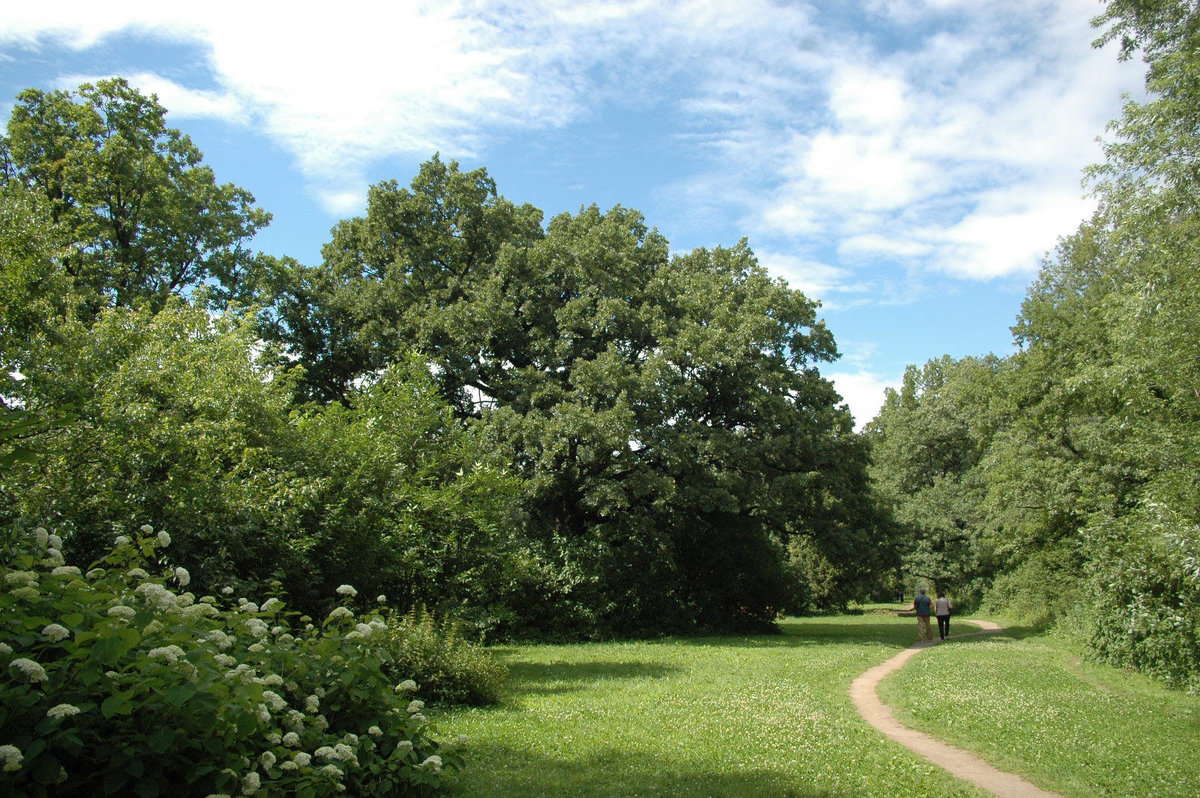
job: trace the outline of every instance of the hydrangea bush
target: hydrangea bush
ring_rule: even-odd
[[[133,535],[118,537],[111,552],[85,572],[64,563],[59,538],[42,528],[9,536],[0,573],[0,795],[243,796],[399,796],[432,794],[439,786],[443,770],[461,767],[460,744],[434,741],[413,681],[389,677],[384,646],[386,623],[376,612],[358,616],[350,609],[353,587],[338,588],[344,602],[318,624],[289,612],[277,596],[257,604],[226,589],[225,595],[197,597],[186,591],[191,575],[160,560],[170,536],[145,525]]]

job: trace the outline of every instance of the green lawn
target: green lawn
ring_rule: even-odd
[[[907,724],[979,753],[997,766],[1027,773],[1041,786],[1075,798],[1087,796],[1144,796],[1192,798],[1200,795],[1200,698],[1169,690],[1141,676],[1082,662],[1062,639],[1026,634],[1018,628],[1005,637],[967,637],[926,651],[880,685],[880,695]]]
[[[484,798],[581,796],[704,796],[774,798],[789,796],[978,796],[984,794],[956,780],[881,736],[859,718],[848,697],[848,686],[855,676],[907,646],[916,635],[912,620],[873,614],[785,621],[782,635],[553,646],[520,646],[501,650],[512,668],[512,692],[502,706],[480,710],[458,709],[434,717],[444,737],[468,734],[467,769],[455,777],[456,795]]]

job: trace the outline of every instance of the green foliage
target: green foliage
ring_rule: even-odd
[[[389,671],[395,675],[407,675],[419,681],[424,695],[435,701],[456,704],[482,705],[494,703],[501,695],[508,673],[507,668],[487,650],[463,637],[457,622],[438,619],[433,613],[419,607],[389,621],[383,648],[387,651]]]
[[[768,276],[746,244],[670,257],[668,243],[635,210],[590,208],[555,217],[543,231],[540,211],[503,200],[483,169],[467,173],[436,158],[423,165],[409,190],[388,182],[372,188],[366,216],[341,223],[323,252],[322,267],[294,272],[281,282],[263,327],[305,371],[300,396],[354,401],[350,385],[371,375],[405,348],[414,350],[431,368],[443,397],[521,475],[527,521],[510,548],[508,591],[521,596],[512,632],[570,636],[652,632],[658,629],[762,624],[795,597],[784,564],[784,543],[794,536],[807,536],[838,570],[839,589],[850,593],[879,562],[845,554],[872,548],[883,530],[857,491],[865,482],[865,453],[832,386],[816,368],[837,356],[831,335],[816,316],[816,304]]]
[[[254,207],[251,194],[231,184],[217,185],[211,168],[201,165],[201,153],[183,133],[165,126],[165,110],[154,97],[144,97],[120,78],[82,85],[77,92],[28,90],[19,95],[0,145],[0,182],[28,187],[45,199],[51,219],[59,226],[65,246],[64,268],[92,311],[107,305],[161,307],[168,297],[212,281],[220,288],[211,295],[224,303],[251,290],[256,261],[240,244],[269,222],[269,215]]]
[[[382,641],[387,625],[377,614],[358,616],[340,606],[318,626],[294,616],[277,597],[258,604],[182,593],[191,580],[186,568],[166,566],[161,556],[171,537],[144,525],[134,537],[119,536],[113,549],[86,572],[63,564],[60,539],[40,528],[24,534],[12,529],[6,540],[0,599],[0,731],[6,764],[0,776],[0,791],[24,795],[205,795],[217,793],[263,796],[376,795],[423,795],[438,787],[443,769],[462,766],[454,746],[435,743],[419,701],[411,701],[412,682],[395,683]]]

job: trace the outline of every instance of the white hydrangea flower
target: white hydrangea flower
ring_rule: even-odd
[[[395,688],[395,692],[415,692],[418,688],[417,683],[411,679],[407,679],[399,683]]]
[[[270,597],[261,606],[260,611],[266,613],[273,613],[284,607],[284,602],[276,597]]]
[[[47,549],[45,557],[41,562],[42,565],[49,568],[53,568],[64,565],[65,561],[60,551],[56,549]]]
[[[37,588],[30,586],[22,586],[11,590],[10,594],[18,598],[32,601],[39,598],[40,594]]]
[[[126,545],[130,543],[130,537],[123,535],[118,535],[114,540],[114,547],[120,547]]]
[[[172,541],[170,535],[165,531],[159,531],[156,537],[157,544],[161,547],[169,547]]]
[[[148,603],[160,611],[167,612],[177,609],[177,596],[162,585],[151,582],[144,582],[135,589],[135,593],[140,596]]]
[[[82,572],[80,568],[76,566],[71,566],[63,565],[54,568],[51,572],[51,575],[56,576],[81,576]]]
[[[102,568],[93,568],[86,573],[87,579],[97,580],[103,578],[107,572]]]
[[[334,749],[329,746],[322,746],[314,751],[314,757],[320,760],[328,760],[334,758]]]
[[[321,768],[318,772],[320,774],[336,780],[342,776],[342,772],[336,765],[328,764]]]
[[[336,593],[345,596],[352,598],[356,596],[358,591],[353,587],[347,584],[343,584],[336,588]]]
[[[46,681],[48,677],[46,672],[42,666],[33,660],[26,658],[19,658],[12,660],[9,664],[10,670],[16,671],[30,683],[34,683]]]
[[[70,637],[70,631],[58,623],[52,623],[45,626],[41,631],[42,635],[52,642],[58,642]]]
[[[12,571],[4,575],[4,580],[6,584],[14,587],[29,586],[34,586],[38,584],[38,577],[37,573],[30,571]]]
[[[277,760],[276,756],[270,751],[265,751],[259,756],[259,761],[264,769],[269,769],[275,765]]]
[[[340,606],[331,611],[327,618],[327,622],[331,622],[346,618],[354,618],[353,613],[346,607]]]
[[[305,706],[305,711],[314,714],[318,712],[320,703],[319,698],[315,695],[310,695],[306,697]]]
[[[11,655],[13,653],[13,649],[6,643],[0,642],[0,655],[5,656]]]
[[[280,712],[287,708],[287,704],[285,700],[276,693],[270,690],[263,690],[263,697],[264,700],[270,708],[272,712]]]
[[[164,647],[158,647],[153,649],[146,655],[152,659],[163,659],[169,664],[175,664],[185,656],[184,651],[177,645],[172,644]]]
[[[185,587],[190,583],[191,579],[190,574],[187,569],[180,567],[176,567],[174,571],[174,575],[178,583],[181,587]]]
[[[139,531],[148,536],[154,533],[154,527],[148,523],[140,526]]]
[[[376,602],[382,604],[386,603],[387,599],[386,595],[381,594],[376,597]]]
[[[78,715],[81,711],[78,707],[67,703],[62,703],[53,707],[46,712],[46,715],[51,718],[56,719]]]
[[[260,775],[255,771],[252,771],[245,776],[242,781],[242,794],[249,796],[255,794],[261,787]]]
[[[234,588],[227,586],[221,589],[222,594],[226,596],[231,596],[234,592]]]
[[[310,765],[312,758],[310,754],[301,751],[294,754],[293,760],[299,767],[306,767]]]
[[[280,769],[286,771],[295,771],[299,769],[299,765],[295,761],[291,760],[284,760],[280,765]]]
[[[402,740],[397,743],[396,750],[401,752],[403,756],[406,755],[412,751],[414,746],[412,742],[407,740]]]
[[[271,718],[270,712],[268,708],[265,704],[259,704],[256,709],[256,715],[260,722],[265,723],[270,722]]]
[[[260,639],[268,635],[269,631],[269,626],[263,620],[256,618],[251,618],[244,622],[245,628],[256,638]]]
[[[425,705],[423,701],[419,700],[412,700],[407,708],[407,711],[410,715],[420,713],[424,709]]]
[[[61,550],[63,543],[62,539],[59,535],[51,533],[47,537],[47,543],[49,548],[57,549]]]
[[[49,542],[49,533],[44,527],[38,527],[33,530],[36,543],[41,548],[45,548]]]
[[[368,730],[368,734],[378,737],[383,735],[383,732],[380,727],[376,725],[372,725]]]
[[[422,762],[419,767],[431,770],[435,773],[440,772],[443,766],[443,761],[438,755],[432,755]]]
[[[294,748],[300,744],[300,738],[298,733],[292,731],[283,735],[281,742],[285,747]]]
[[[23,759],[23,755],[18,747],[10,744],[0,745],[0,760],[3,764],[3,771],[10,772],[18,771],[21,767]]]
[[[129,570],[126,574],[131,578],[141,580],[149,579],[149,574],[143,569],[139,567],[136,567]]]

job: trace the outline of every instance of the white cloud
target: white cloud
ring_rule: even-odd
[[[898,389],[902,381],[901,377],[886,379],[865,370],[849,372],[837,372],[826,374],[849,407],[855,423],[855,428],[858,432],[877,415],[883,404],[887,387]]]

